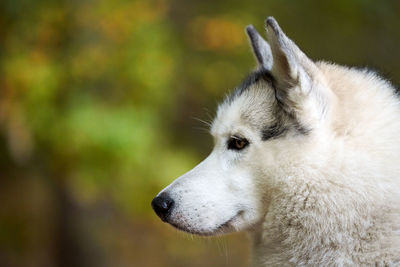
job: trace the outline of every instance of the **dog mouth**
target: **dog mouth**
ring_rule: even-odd
[[[177,229],[188,233],[197,235],[202,236],[210,236],[221,235],[230,232],[234,231],[235,229],[232,223],[240,217],[244,212],[245,211],[241,210],[239,212],[223,223],[215,227],[210,230],[206,229],[195,229],[189,226],[183,226],[177,223],[173,222],[169,222],[169,225],[170,224]]]

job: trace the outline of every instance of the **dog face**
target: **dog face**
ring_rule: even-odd
[[[250,229],[262,220],[268,210],[268,204],[279,180],[290,174],[292,168],[301,168],[305,153],[312,153],[315,146],[311,145],[324,130],[324,124],[329,116],[330,104],[330,92],[318,67],[309,59],[300,50],[282,31],[276,21],[271,17],[266,20],[266,25],[270,46],[251,25],[247,29],[254,52],[259,64],[258,70],[251,74],[219,108],[211,129],[215,145],[213,151],[206,159],[193,169],[179,178],[166,188],[153,200],[152,205],[158,215],[164,220],[177,228],[194,234],[211,235]]]

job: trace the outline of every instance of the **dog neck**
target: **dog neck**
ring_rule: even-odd
[[[255,226],[249,234],[252,241],[253,266],[270,266],[305,265],[322,266],[334,263],[343,266],[361,265],[367,262],[393,262],[394,258],[398,257],[400,251],[391,251],[392,243],[400,243],[399,237],[392,231],[400,229],[394,216],[400,211],[392,210],[393,203],[382,204],[376,197],[369,199],[361,193],[366,190],[357,185],[359,189],[355,189],[352,185],[341,184],[340,181],[333,182],[326,179],[310,179],[306,181],[300,178],[291,178],[278,190],[271,200],[268,211],[262,222]],[[356,255],[363,255],[360,261]]]

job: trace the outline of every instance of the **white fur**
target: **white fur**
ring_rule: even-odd
[[[232,101],[226,101],[219,108],[211,130],[216,144],[210,156],[192,170],[178,179],[163,191],[168,193],[176,202],[168,221],[173,225],[188,232],[205,235],[211,235],[244,230],[251,234],[253,245],[253,266],[400,266],[400,102],[391,85],[372,72],[344,67],[324,62],[312,63],[296,50],[287,51],[272,43],[275,64],[279,64],[276,54],[280,48],[286,56],[291,57],[289,76],[299,75],[299,83],[289,89],[284,86],[293,109],[301,123],[310,127],[311,131],[304,135],[290,132],[279,138],[262,141],[258,126],[273,120],[272,105],[275,100],[275,92],[264,83],[257,83]],[[242,151],[227,150],[226,142],[233,135],[243,136],[251,143]],[[285,74],[283,68],[275,72],[273,67],[271,72],[278,78]],[[269,35],[270,43],[275,41]]]

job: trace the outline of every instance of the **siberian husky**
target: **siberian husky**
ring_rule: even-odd
[[[217,235],[235,231],[248,231],[252,241],[253,266],[400,266],[400,102],[391,84],[369,70],[344,67],[323,61],[313,62],[283,32],[274,18],[270,17],[266,19],[267,43],[251,24],[246,29],[259,66],[219,107],[210,130],[215,143],[213,151],[204,161],[160,192],[152,202],[152,207],[162,220],[181,230],[197,235]]]

